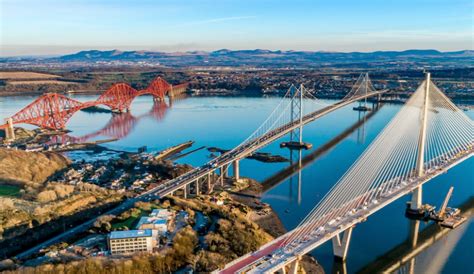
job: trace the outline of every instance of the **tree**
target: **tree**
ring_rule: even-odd
[[[57,198],[56,192],[53,190],[47,190],[40,192],[37,196],[37,201],[41,203],[47,203],[53,201],[55,201]]]
[[[74,190],[74,186],[70,185],[60,184],[55,184],[53,188],[59,198],[64,198],[70,195]]]

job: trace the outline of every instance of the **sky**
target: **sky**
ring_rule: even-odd
[[[443,51],[473,49],[474,1],[469,0],[259,0],[46,0],[0,0],[0,56],[39,55],[60,55],[90,49],[106,50],[111,49],[130,50],[177,51],[232,49],[253,49],[327,51],[341,51],[345,52],[362,51],[420,49],[435,49]]]

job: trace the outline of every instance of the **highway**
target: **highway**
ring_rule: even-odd
[[[263,147],[284,136],[293,130],[298,128],[300,125],[300,121],[294,121],[268,132],[268,133],[238,147],[212,160],[206,164],[187,173],[163,184],[143,194],[144,195],[155,195],[161,198],[166,196],[177,190],[182,188],[191,183],[222,167],[226,166],[239,159],[242,159]],[[366,98],[383,94],[387,90],[384,90],[358,96],[357,96],[348,100],[340,101],[334,104],[308,114],[303,117],[302,124],[305,125],[334,111],[355,102]]]

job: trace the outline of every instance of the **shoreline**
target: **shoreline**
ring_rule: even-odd
[[[195,92],[189,92],[183,93],[187,96],[192,97],[199,97],[203,98],[208,97],[224,97],[222,98],[231,97],[280,97],[284,94],[280,92],[244,91],[227,90],[223,91]],[[27,92],[0,92],[0,103],[2,98],[15,97],[29,97],[36,96],[38,97],[46,93],[45,92],[39,91],[29,91]],[[464,98],[451,98],[453,102],[464,107],[468,109],[474,109],[474,96],[470,97]],[[95,95],[99,96],[106,90],[92,90],[88,91],[68,92],[52,92],[55,93],[62,94],[67,96],[72,95]],[[342,97],[335,95],[336,96],[326,95],[319,95],[316,99],[325,100],[341,100]],[[396,104],[404,104],[407,100],[391,99],[393,100],[387,99],[381,101],[385,103]]]
[[[248,183],[248,187],[235,192],[229,193],[233,200],[250,207],[253,211],[249,219],[257,224],[265,231],[275,238],[276,238],[288,232],[277,213],[270,205],[260,202],[260,200],[262,189],[262,185],[253,179],[247,178],[243,178],[240,180]],[[324,274],[325,272],[321,265],[318,263],[317,259],[307,253],[301,260],[301,266],[306,273]],[[258,214],[263,211],[264,215]]]

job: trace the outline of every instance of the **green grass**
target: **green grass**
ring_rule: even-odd
[[[127,219],[121,222],[113,223],[112,225],[112,229],[117,229],[124,226],[130,228],[128,229],[133,229],[133,225],[135,222],[139,217],[140,216],[132,216]]]
[[[129,229],[133,229],[136,227],[134,227],[140,218],[140,217],[145,216],[146,216],[151,212],[147,211],[143,211],[142,209],[139,214],[130,216],[129,218],[120,222],[113,222],[112,225],[112,230],[120,228],[125,226],[129,228]]]
[[[7,185],[0,185],[0,196],[15,197],[16,197],[20,196],[20,192],[21,188],[17,186]]]

